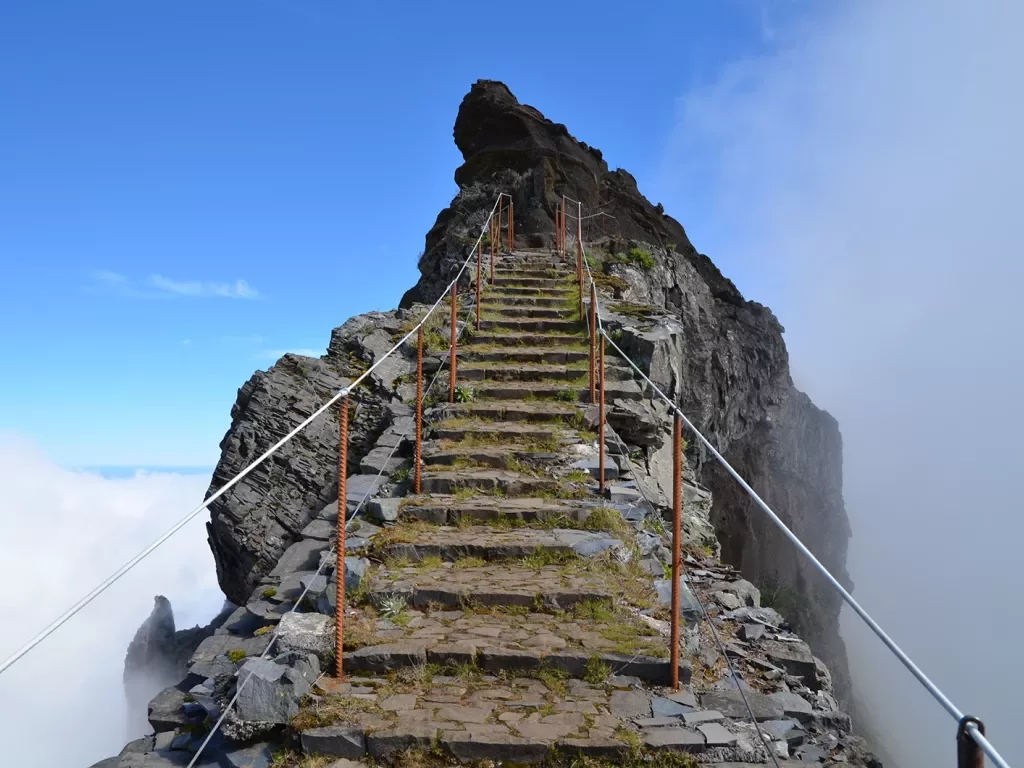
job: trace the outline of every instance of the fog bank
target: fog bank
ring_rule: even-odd
[[[130,732],[121,681],[125,652],[138,626],[152,611],[154,594],[164,594],[172,601],[178,629],[209,622],[223,604],[201,516],[0,677],[0,735],[5,765],[39,768],[82,768],[119,751],[127,740],[142,734]],[[202,499],[208,483],[207,475],[139,474],[132,478],[112,480],[93,473],[69,471],[54,464],[30,442],[17,434],[0,433],[0,585],[0,613],[6,618],[0,636],[0,657],[6,658],[84,594],[157,537]]]
[[[990,736],[1009,761],[1024,765],[1024,752],[1016,733],[1024,668],[1016,650],[1024,625],[1021,564],[1024,518],[1019,488],[1024,426],[1024,324],[1018,304],[1024,276],[1019,223],[1024,202],[1024,104],[1019,97],[1024,51],[1019,42],[1024,6],[1010,2],[913,1],[815,4],[778,27],[776,51],[764,58],[737,62],[711,84],[690,91],[680,101],[678,131],[667,153],[666,172],[678,174],[680,187],[707,181],[720,243],[697,241],[748,296],[771,306],[784,324],[796,383],[838,418],[844,439],[845,496],[853,530],[848,563],[859,600],[960,707],[985,719]],[[847,609],[841,626],[849,648],[861,719],[900,768],[955,765],[954,723]]]

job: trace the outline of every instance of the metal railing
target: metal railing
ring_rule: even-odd
[[[605,404],[604,399],[604,346],[609,344],[668,406],[674,415],[673,436],[673,457],[674,469],[673,486],[672,598],[671,615],[673,687],[678,687],[679,585],[682,574],[680,565],[681,513],[682,500],[679,488],[682,478],[681,425],[685,425],[769,518],[794,545],[917,680],[957,722],[957,748],[959,768],[982,768],[985,755],[1000,768],[1011,768],[987,738],[982,721],[974,716],[965,715],[911,659],[764,501],[680,409],[621,348],[608,334],[601,321],[597,286],[587,260],[582,238],[582,203],[577,202],[576,222],[577,270],[582,318],[584,282],[584,266],[589,277],[591,292],[589,330],[591,334],[591,369],[599,365],[601,433],[599,437],[600,489],[604,493],[605,442],[604,437]],[[566,250],[565,203],[569,198],[563,197],[556,215],[556,246],[564,258]],[[594,336],[602,338],[599,355],[594,348]]]
[[[457,303],[457,285],[475,255],[478,261],[478,275],[482,258],[482,239],[489,226],[495,235],[492,239],[492,282],[493,278],[493,242],[500,235],[503,203],[508,198],[507,240],[511,248],[514,244],[514,222],[511,196],[502,191],[495,201],[472,249],[453,279],[416,325],[365,371],[347,386],[338,391],[313,413],[177,522],[156,540],[133,557],[80,599],[0,664],[1,675],[145,559],[210,505],[221,497],[335,404],[342,400],[341,418],[346,420],[350,393],[363,382],[383,363],[415,335],[422,337],[423,327],[448,294],[452,294],[451,380],[455,381],[457,341],[455,310]],[[340,470],[339,477],[340,490],[344,490],[345,472]],[[344,541],[344,526],[341,522],[340,538]],[[346,442],[343,438],[340,442],[343,450],[347,450]],[[454,403],[454,384],[453,383],[450,396]],[[338,493],[343,506],[344,493]],[[338,580],[342,591],[344,578]],[[339,456],[339,466],[343,468],[344,464]],[[341,664],[341,653],[337,662]],[[476,310],[479,314],[479,301]]]

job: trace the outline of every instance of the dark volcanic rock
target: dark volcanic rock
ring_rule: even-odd
[[[123,683],[128,707],[129,733],[146,731],[146,705],[157,693],[182,679],[187,671],[187,661],[203,640],[212,635],[228,615],[223,612],[209,626],[176,631],[171,602],[163,596],[155,596],[153,611],[138,629],[127,650],[123,675]]]
[[[232,602],[244,605],[261,579],[274,568],[283,552],[300,538],[301,532],[328,503],[337,500],[338,410],[333,406],[246,478],[210,505],[211,520],[207,527],[221,588]],[[311,414],[390,349],[409,317],[416,313],[401,311],[356,316],[332,332],[328,353],[319,360],[288,353],[267,371],[257,371],[240,389],[232,413],[232,424],[220,445],[222,453],[208,492],[212,494]],[[360,388],[354,412],[350,414],[349,472],[358,471],[359,462],[393,418],[388,408],[397,377],[414,370],[415,360],[407,353],[390,359],[370,376],[369,385]]]
[[[482,230],[499,189],[512,194],[519,245],[551,244],[555,208],[563,193],[609,214],[605,237],[594,222],[586,234],[590,252],[610,291],[644,310],[632,313],[606,301],[610,328],[621,333],[621,345],[695,421],[725,456],[843,583],[849,584],[845,566],[849,527],[842,496],[842,446],[837,422],[792,385],[782,326],[768,308],[747,300],[689,240],[683,226],[641,195],[633,178],[624,169],[610,170],[598,150],[574,139],[565,128],[517,101],[504,84],[479,80],[462,101],[453,134],[465,161],[454,174],[461,190],[427,233],[419,283],[402,298],[401,307],[436,299],[461,265]],[[243,602],[288,546],[336,492],[337,425],[334,416],[323,418],[211,507],[210,537],[223,590],[234,602]],[[691,438],[688,459],[698,482],[713,493],[711,516],[722,545],[722,557],[760,587],[778,587],[787,598],[786,617],[831,667],[840,696],[848,695],[846,652],[837,630],[840,601],[729,476]],[[240,391],[211,492],[298,423],[359,370],[384,352],[401,328],[402,310],[354,317],[333,333],[328,354],[320,361],[288,355],[267,372],[258,372]],[[371,440],[388,424],[384,404],[394,394],[396,377],[412,368],[407,358],[383,366],[357,416],[349,467],[354,471]],[[651,470],[668,467],[663,433],[628,428],[635,414],[617,417],[613,406],[609,419],[649,453]],[[646,268],[621,258],[633,246],[648,251],[654,263]]]
[[[692,246],[681,224],[642,197],[632,176],[623,169],[610,171],[600,151],[574,139],[564,125],[552,122],[532,107],[520,104],[503,83],[482,80],[475,83],[460,106],[454,129],[454,139],[466,162],[454,173],[461,190],[449,207],[441,212],[426,238],[420,282],[403,297],[401,307],[416,301],[434,301],[452,278],[475,241],[499,190],[511,193],[514,202],[517,242],[529,247],[553,244],[554,211],[563,194],[615,217],[615,231],[621,238],[645,240],[666,247],[672,244],[677,254],[692,264],[718,299],[740,305],[745,303],[733,284],[723,277],[711,261]]]
[[[461,104],[453,135],[465,162],[454,174],[461,190],[427,235],[419,283],[404,296],[401,304],[436,299],[468,254],[499,190],[508,191],[514,199],[517,239],[526,246],[552,243],[554,209],[563,194],[610,214],[607,238],[595,229],[587,235],[590,252],[609,278],[618,297],[661,310],[661,315],[642,319],[625,313],[608,326],[623,331],[623,348],[674,398],[734,466],[843,583],[851,584],[844,565],[850,529],[842,497],[842,444],[837,422],[792,385],[782,326],[768,308],[745,299],[704,254],[697,253],[680,224],[642,196],[632,176],[622,169],[610,171],[600,152],[573,138],[565,126],[548,120],[535,109],[519,103],[503,83],[478,80]],[[725,471],[690,438],[690,460],[697,469],[699,481],[713,493],[712,518],[722,545],[722,557],[759,585],[775,585],[791,596],[787,617],[832,668],[838,690],[845,697],[848,691],[846,652],[837,630],[840,599],[798,554]],[[648,250],[655,264],[647,269],[609,257],[635,246]],[[659,434],[634,438],[639,445],[660,445]]]

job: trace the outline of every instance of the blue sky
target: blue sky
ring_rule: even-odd
[[[503,79],[521,100],[536,106],[635,175],[652,200],[663,199],[700,246],[703,199],[693,179],[680,191],[667,161],[680,93],[716,77],[728,62],[759,53],[771,41],[772,21],[761,3],[651,4],[643,14],[618,3],[559,3],[557,20],[549,3],[388,4],[316,2],[104,2],[9,3],[0,22],[0,250],[7,296],[0,303],[0,340],[9,372],[0,379],[0,427],[24,433],[63,465],[209,465],[215,462],[238,385],[285,350],[324,352],[330,330],[355,313],[392,307],[417,278],[415,266],[427,229],[457,190],[451,176],[461,159],[451,137],[458,104],[474,79]]]

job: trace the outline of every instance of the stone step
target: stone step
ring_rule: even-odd
[[[573,405],[550,402],[499,401],[495,402],[483,402],[457,403],[446,407],[456,417],[475,418],[496,421],[529,422],[545,422],[558,421],[571,424],[582,418],[580,410]]]
[[[498,331],[489,331],[485,329],[474,333],[471,341],[467,343],[466,348],[471,349],[475,346],[499,346],[513,351],[522,346],[569,347],[587,342],[585,330],[581,323],[577,323],[575,328],[569,333],[513,333]]]
[[[455,563],[442,563],[437,566],[423,564],[404,567],[379,567],[368,579],[367,592],[368,600],[380,610],[391,599],[399,598],[407,606],[421,610],[440,606],[446,609],[510,608],[538,612],[568,611],[581,604],[588,603],[610,608],[614,602],[623,600],[622,585],[618,572],[603,560],[587,569],[570,569],[564,565],[545,565],[538,567],[517,564],[501,563],[460,567]]]
[[[611,675],[629,675],[657,685],[669,682],[669,641],[625,611],[600,610],[600,620],[592,618],[591,604],[562,614],[536,613],[524,617],[496,611],[482,614],[460,608],[432,609],[403,608],[400,625],[385,619],[364,617],[348,620],[358,625],[352,633],[366,644],[345,653],[346,672],[379,674],[423,664],[434,664],[440,667],[471,666],[483,674],[498,673],[507,678],[534,673],[544,669],[579,680],[596,664],[603,664],[606,682],[599,683],[600,689],[615,685]],[[683,685],[690,681],[691,667],[686,661],[680,665],[680,678]],[[650,703],[639,715],[651,715]]]
[[[586,349],[574,350],[565,350],[549,347],[506,347],[495,349],[476,349],[472,344],[459,348],[459,375],[467,367],[462,363],[476,363],[539,364],[563,365],[589,361],[589,353]],[[611,359],[606,357],[606,364]]]
[[[498,267],[495,271],[495,278],[533,277],[547,279],[564,279],[575,275],[575,271],[571,272],[567,269],[556,267],[558,266],[526,265],[518,266],[508,267]]]
[[[574,331],[583,331],[582,324],[577,320],[543,319],[504,318],[506,319],[496,319],[482,320],[480,329],[484,331],[507,330],[519,333],[544,332],[556,332],[562,334],[570,334]]]
[[[534,398],[560,400],[567,402],[589,402],[589,379],[587,371],[582,371],[577,381],[556,382],[546,381],[481,381],[473,383],[472,388],[478,400],[520,401]],[[606,402],[617,399],[638,400],[642,399],[642,390],[634,380],[613,380],[609,377],[605,385]]]
[[[546,556],[573,557],[591,557],[610,551],[623,552],[625,546],[622,540],[607,532],[564,528],[545,529],[523,528],[509,530],[497,529],[484,525],[475,525],[467,527],[437,526],[425,530],[418,528],[409,534],[409,541],[394,541],[402,536],[402,530],[390,530],[387,543],[374,549],[374,555],[387,561],[406,560],[415,564],[429,557],[448,562],[457,562],[472,558],[491,562],[523,559],[542,553]]]
[[[329,759],[342,758],[338,764],[355,765],[368,754],[376,765],[405,765],[405,755],[430,754],[430,765],[522,765],[544,763],[562,765],[661,765],[658,755],[673,752],[702,752],[717,743],[703,738],[701,731],[683,726],[682,717],[675,718],[679,726],[660,730],[685,732],[690,738],[672,733],[658,735],[663,744],[647,745],[633,720],[651,720],[651,714],[678,700],[681,695],[637,690],[629,677],[641,677],[628,667],[605,683],[591,684],[575,677],[562,681],[556,674],[538,675],[539,667],[525,668],[521,675],[501,678],[483,669],[451,666],[450,673],[416,679],[414,675],[386,685],[379,672],[357,673],[343,681],[322,677],[296,718],[303,752]],[[346,669],[371,666],[379,670],[410,668],[405,659],[415,659],[420,668],[425,667],[431,646],[399,646],[345,655]],[[579,653],[555,651],[543,667],[551,671],[579,666]],[[500,670],[505,657],[487,655],[490,664]],[[324,714],[338,712],[337,721],[324,726]],[[417,756],[416,765],[428,764]],[[446,653],[432,652],[435,659]]]
[[[561,306],[548,307],[544,306],[517,306],[506,304],[492,303],[488,305],[481,304],[485,316],[489,320],[500,320],[513,318],[536,319],[565,319],[574,322],[572,313],[578,310]]]
[[[439,440],[464,441],[468,436],[478,435],[487,440],[499,440],[504,444],[533,441],[546,442],[557,438],[559,434],[558,428],[551,426],[535,426],[527,423],[513,422],[470,423],[452,425],[441,422],[428,429],[428,434]]]
[[[480,300],[480,309],[495,310],[534,308],[557,309],[570,309],[575,307],[566,305],[566,301],[572,301],[571,295],[559,296],[553,296],[546,294],[542,296],[507,296],[503,294],[496,294],[487,292]]]
[[[484,295],[490,297],[539,297],[560,298],[564,300],[578,296],[578,288],[574,285],[561,287],[544,289],[535,287],[509,286],[495,287],[487,286]]]
[[[486,522],[509,520],[525,524],[558,522],[564,526],[572,524],[582,525],[594,509],[610,505],[600,500],[570,500],[539,498],[502,498],[481,496],[464,499],[449,495],[409,495],[399,510],[402,517],[441,525],[465,522]]]
[[[504,364],[494,364],[472,363],[460,364],[458,368],[458,377],[460,381],[515,381],[574,380],[588,373],[590,367],[570,367],[563,365],[511,364],[503,360]]]
[[[505,268],[511,268],[517,266],[531,266],[535,265],[557,267],[565,267],[566,261],[557,255],[550,252],[539,253],[523,253],[518,251],[510,255],[506,252],[497,263],[497,264]]]
[[[501,469],[480,469],[476,468],[456,469],[442,469],[443,465],[435,465],[424,472],[421,487],[424,493],[450,494],[459,489],[474,489],[482,491],[500,492],[508,496],[520,496],[551,491],[559,487],[558,481],[550,477],[537,477],[527,474]]]
[[[544,289],[553,289],[570,287],[576,287],[575,283],[566,278],[552,278],[521,276],[508,276],[500,277],[496,276],[493,284],[497,287],[530,287]]]
[[[556,460],[560,454],[543,451],[517,450],[514,445],[499,445],[497,446],[457,446],[443,450],[427,450],[424,455],[424,463],[429,466],[451,466],[468,462],[468,465],[488,467],[498,469],[507,469],[511,460],[532,467],[541,467]]]
[[[459,364],[458,377],[460,381],[559,381],[568,380],[575,381],[584,376],[588,377],[587,386],[589,386],[589,366],[542,365],[530,364],[517,360],[512,364],[505,360],[505,365],[474,363]],[[608,383],[632,380],[631,370],[623,366],[609,365],[606,358],[606,375]],[[582,362],[587,363],[589,355],[580,352]]]

